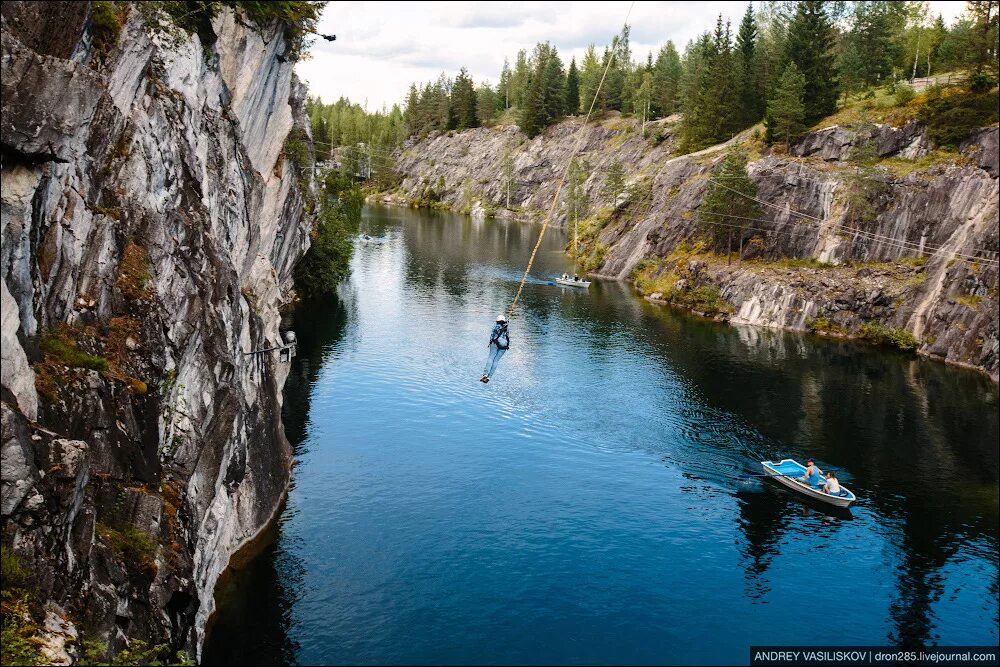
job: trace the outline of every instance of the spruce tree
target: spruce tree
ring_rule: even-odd
[[[566,87],[566,100],[565,111],[566,115],[575,115],[579,113],[580,105],[580,76],[576,66],[575,57],[573,57],[567,74]]]
[[[756,53],[758,34],[757,24],[752,5],[748,5],[747,9],[741,22],[736,39],[735,51],[736,59],[736,73],[740,94],[740,108],[739,113],[742,127],[747,127],[760,120],[764,110],[759,90],[758,77],[758,67]]]
[[[566,77],[561,60],[555,47],[545,43],[539,50],[538,74],[543,80],[543,124],[548,124],[564,115],[566,104]]]
[[[837,75],[833,50],[835,37],[832,23],[821,0],[801,0],[796,7],[796,12],[789,26],[786,47],[787,59],[795,64],[805,80],[805,124],[811,125],[835,111],[839,92]]]
[[[606,105],[604,99],[604,89],[600,92],[601,97],[594,104],[594,99],[597,94],[602,71],[601,63],[597,56],[595,47],[592,43],[587,49],[583,58],[580,76],[580,90],[581,112],[586,114],[590,109],[593,102],[595,109],[604,109]]]
[[[725,247],[730,263],[734,236],[738,236],[740,260],[743,253],[743,239],[746,228],[752,226],[752,219],[760,217],[760,206],[754,199],[757,195],[757,185],[751,180],[747,171],[747,155],[739,149],[732,149],[726,155],[724,159],[713,168],[712,175],[706,195],[698,211],[698,222],[716,249]]]
[[[794,63],[789,63],[769,101],[766,115],[767,133],[766,140],[770,143],[784,141],[787,146],[801,135],[806,126],[806,110],[804,99],[806,88],[805,78]]]
[[[652,117],[661,117],[670,115],[678,109],[679,101],[682,66],[680,57],[673,43],[669,41],[659,50],[653,69],[651,108]]]
[[[463,130],[479,126],[479,120],[477,114],[477,97],[472,80],[465,67],[462,67],[452,86],[451,99],[451,114],[453,119],[449,124],[449,129]]]

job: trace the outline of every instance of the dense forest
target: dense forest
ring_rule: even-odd
[[[750,5],[736,27],[719,17],[714,26],[680,50],[669,40],[654,54],[634,58],[628,25],[601,51],[591,44],[578,64],[574,58],[567,65],[554,45],[544,42],[516,54],[513,65],[505,61],[495,86],[484,81],[477,85],[464,67],[453,79],[443,73],[434,81],[410,86],[404,107],[370,114],[344,99],[330,106],[315,100],[311,105],[316,135],[333,145],[365,144],[385,148],[400,144],[405,137],[514,121],[530,138],[561,117],[586,114],[593,100],[596,112],[617,111],[644,121],[681,113],[680,136],[682,150],[696,150],[727,139],[763,120],[769,142],[789,141],[852,97],[873,95],[882,86],[901,97],[908,95],[906,81],[952,71],[964,77],[972,94],[988,94],[997,81],[998,17],[1000,10],[997,0],[968,2],[964,14],[951,25],[931,13],[927,1],[828,2],[805,0],[798,2],[761,2]],[[605,67],[608,73],[595,102],[595,94]]]

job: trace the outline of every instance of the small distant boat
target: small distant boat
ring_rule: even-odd
[[[384,241],[386,237],[373,237],[367,234],[363,234],[359,236],[359,240],[365,243],[380,243]]]
[[[845,508],[851,505],[856,499],[855,494],[842,485],[840,495],[832,495],[821,490],[823,479],[820,475],[815,475],[806,482],[799,480],[805,473],[806,467],[792,459],[784,459],[779,462],[763,461],[762,465],[767,476],[791,489],[796,491],[810,498],[839,507]]]
[[[592,282],[575,276],[570,277],[566,274],[564,274],[555,280],[556,283],[561,285],[582,288],[589,288]]]

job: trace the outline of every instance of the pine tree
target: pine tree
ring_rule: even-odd
[[[793,63],[789,63],[776,88],[768,105],[766,120],[767,128],[767,142],[772,143],[785,140],[786,146],[799,137],[806,127],[805,119],[806,109],[804,102],[806,87],[805,77]]]
[[[751,180],[747,171],[747,155],[739,149],[732,149],[726,155],[724,159],[713,168],[712,175],[706,195],[698,211],[698,222],[716,249],[724,244],[731,263],[734,233],[739,238],[739,258],[743,256],[743,238],[747,227],[752,226],[752,219],[760,217],[760,206],[754,199],[757,195],[757,185]]]
[[[606,174],[606,178],[603,191],[609,202],[612,207],[616,207],[619,198],[625,189],[625,171],[622,163],[615,158],[609,166]]]
[[[833,50],[835,36],[832,23],[821,0],[801,0],[796,7],[796,12],[789,26],[786,44],[786,54],[789,61],[793,62],[805,79],[805,93],[803,101],[805,106],[805,124],[810,125],[835,111],[839,90]]]
[[[575,57],[573,57],[567,74],[566,89],[566,100],[565,113],[568,115],[575,115],[579,113],[580,105],[580,76],[576,66]]]

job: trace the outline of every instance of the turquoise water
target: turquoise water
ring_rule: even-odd
[[[204,652],[205,664],[332,663],[746,663],[750,644],[997,644],[998,399],[995,385],[973,373],[873,348],[779,332],[723,326],[646,304],[623,285],[596,282],[588,292],[548,285],[546,281],[570,267],[560,249],[565,240],[553,231],[542,246],[534,275],[511,326],[512,347],[489,386],[478,383],[493,318],[509,304],[539,227],[397,209],[369,209],[369,232],[386,235],[385,243],[360,245],[338,301],[301,308],[289,320],[301,343],[285,392],[285,427],[296,449],[295,482],[274,543],[219,590],[220,611]],[[807,505],[777,485],[732,476],[760,470],[753,456],[814,458],[841,468],[840,480],[860,497],[846,513]]]

